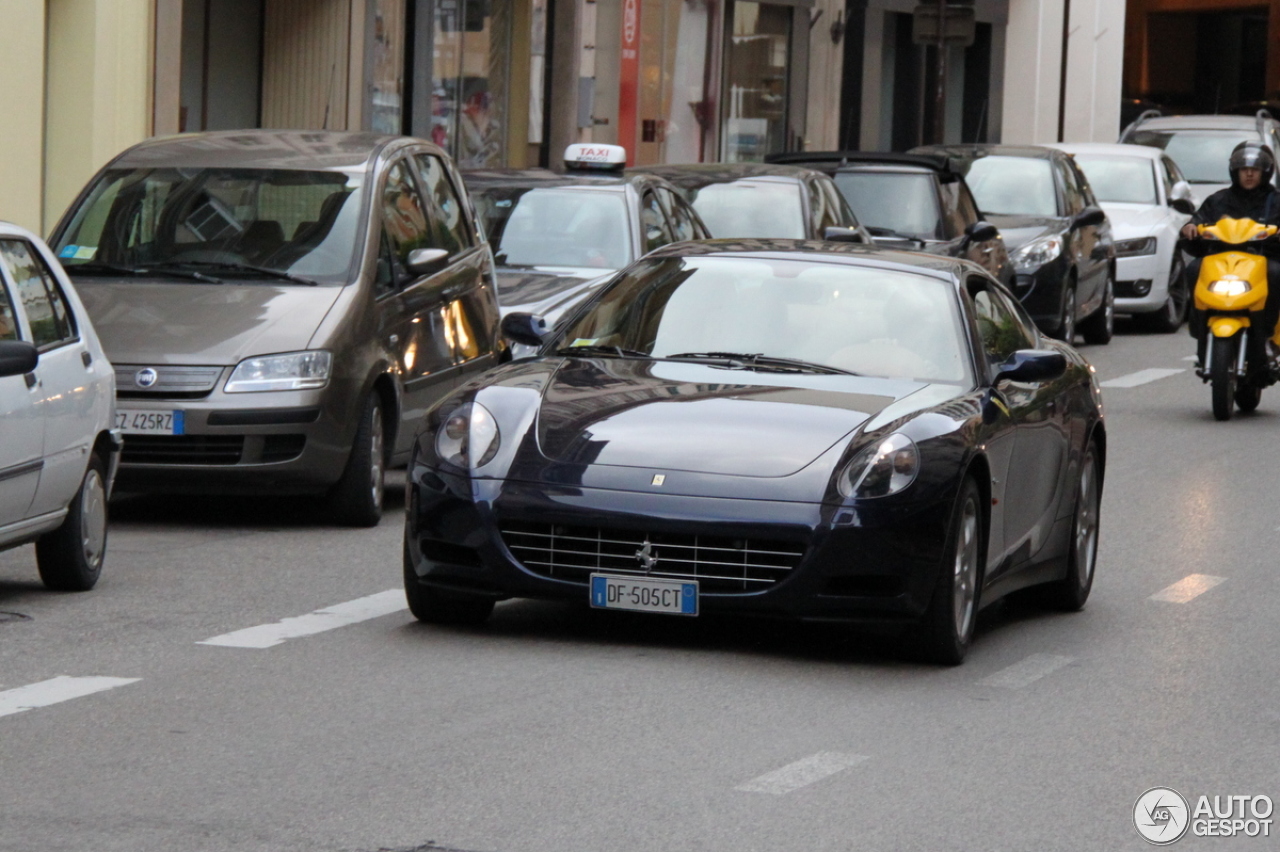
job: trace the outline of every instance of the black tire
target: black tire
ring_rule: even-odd
[[[68,511],[61,526],[36,541],[36,558],[41,579],[47,588],[60,591],[86,591],[93,588],[99,579],[106,551],[107,524],[106,463],[96,453],[91,456],[80,486],[68,507]]]
[[[1096,311],[1079,324],[1079,329],[1087,343],[1097,345],[1104,345],[1110,342],[1114,333],[1115,309],[1115,297],[1114,276],[1110,271],[1104,284],[1103,302]]]
[[[375,527],[381,519],[385,486],[385,432],[379,395],[372,393],[365,402],[349,458],[341,477],[328,494],[329,511],[334,521],[343,525],[357,527]]]
[[[1237,382],[1236,363],[1241,337],[1239,334],[1229,338],[1211,337],[1211,357],[1210,380],[1214,418],[1221,421],[1229,421],[1232,415]]]
[[[488,619],[495,606],[494,599],[450,594],[424,585],[418,581],[406,543],[404,554],[404,564],[403,569],[406,598],[409,609],[416,619],[424,623],[461,626],[478,626]]]
[[[1064,285],[1061,309],[1056,328],[1052,330],[1051,335],[1055,338],[1071,344],[1074,340],[1076,329],[1076,287],[1073,279],[1068,279]]]
[[[920,625],[920,652],[929,661],[944,665],[957,665],[962,663],[971,643],[979,609],[983,559],[985,554],[985,519],[980,492],[975,482],[967,476],[962,485],[953,511],[943,560],[929,606]]]
[[[1074,516],[1068,555],[1068,567],[1065,579],[1043,586],[1040,591],[1040,599],[1046,606],[1063,611],[1078,611],[1083,608],[1089,596],[1095,574],[1100,516],[1101,480],[1100,462],[1094,442],[1090,440],[1086,447],[1077,484]]]
[[[1170,274],[1167,299],[1160,310],[1150,313],[1138,315],[1143,326],[1152,332],[1168,334],[1176,332],[1186,317],[1189,298],[1186,283],[1184,279],[1184,264],[1179,256],[1174,261]]]
[[[1244,413],[1250,413],[1256,410],[1260,404],[1262,389],[1255,385],[1249,385],[1247,386],[1237,386],[1234,396],[1234,400],[1237,407]]]

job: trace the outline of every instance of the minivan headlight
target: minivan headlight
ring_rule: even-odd
[[[460,468],[475,469],[484,466],[496,456],[501,442],[501,437],[495,418],[489,410],[479,403],[471,402],[458,407],[447,415],[437,430],[435,438],[435,447],[437,455],[441,460]]]
[[[257,392],[314,389],[325,387],[330,376],[332,357],[330,352],[321,350],[306,351],[254,357],[243,360],[236,367],[224,388],[225,393]]]
[[[860,450],[846,466],[838,478],[837,487],[844,498],[873,498],[887,496],[900,492],[914,482],[920,468],[920,456],[917,445],[908,437],[900,433],[895,433]]]

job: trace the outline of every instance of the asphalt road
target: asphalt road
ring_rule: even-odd
[[[270,500],[117,499],[104,578],[91,594],[55,595],[39,587],[31,547],[0,554],[0,612],[0,658],[0,850],[189,851],[194,850],[396,850],[435,846],[472,852],[631,852],[787,850],[1136,850],[1149,848],[1132,826],[1133,803],[1148,787],[1169,786],[1187,796],[1280,795],[1280,680],[1277,570],[1280,388],[1265,394],[1258,413],[1223,424],[1211,419],[1208,390],[1191,373],[1189,337],[1122,333],[1109,346],[1084,348],[1103,381],[1122,380],[1104,390],[1110,435],[1097,580],[1086,611],[1063,616],[1012,603],[985,611],[969,660],[955,669],[906,660],[888,637],[737,620],[643,617],[534,602],[504,602],[482,630],[432,628],[414,623],[399,598],[401,513],[398,497],[378,529],[352,532],[315,522],[313,507]],[[1277,849],[1277,839],[1185,837],[1177,849]]]

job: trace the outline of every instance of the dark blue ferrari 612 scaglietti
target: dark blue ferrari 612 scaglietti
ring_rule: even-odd
[[[1048,604],[1061,609],[1082,608],[1093,581],[1106,442],[1100,393],[1089,365],[1070,346],[1041,337],[1016,299],[982,269],[967,261],[846,244],[779,240],[722,240],[666,246],[624,269],[552,334],[526,313],[508,315],[503,328],[512,339],[541,345],[540,356],[506,364],[463,386],[430,412],[410,466],[404,571],[408,603],[419,620],[473,624],[487,619],[496,601],[511,597],[581,600],[593,606],[692,616],[717,610],[810,620],[908,623],[932,660],[958,664],[969,647],[979,607],[1033,584]]]

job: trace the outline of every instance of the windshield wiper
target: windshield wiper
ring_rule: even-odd
[[[94,262],[67,267],[68,274],[115,274],[120,275],[143,276],[157,272],[167,275],[210,283],[220,284],[224,283],[221,279],[192,270],[173,269],[164,264],[133,267],[100,262]]]
[[[599,345],[576,346],[564,347],[557,349],[555,355],[570,356],[610,355],[616,357],[638,357],[648,359],[652,357],[649,353],[613,346]]]
[[[926,240],[917,236],[908,235],[888,228],[876,227],[867,226],[867,231],[871,234],[873,238],[880,237],[907,241],[923,245],[928,244]]]
[[[697,359],[726,360],[730,362],[730,366],[739,369],[746,367],[751,368],[829,374],[861,375],[857,373],[828,365],[796,359],[792,359],[766,355],[762,353],[691,352],[662,356],[667,359]]]
[[[309,286],[319,286],[319,282],[311,279],[281,270],[244,263],[229,261],[189,261],[175,261],[162,265],[167,269],[175,265],[194,265],[226,270],[250,272],[266,276]]]

